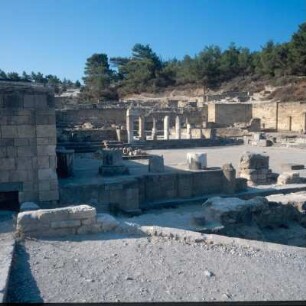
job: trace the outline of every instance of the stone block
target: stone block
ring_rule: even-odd
[[[160,173],[164,172],[164,160],[163,156],[151,156],[149,159],[149,172],[154,173]]]
[[[42,138],[37,138],[37,145],[48,145],[49,143],[49,138],[44,137]]]
[[[38,186],[37,182],[29,181],[23,181],[23,191],[27,192],[30,191],[38,191]]]
[[[33,95],[24,95],[24,107],[27,108],[35,108],[35,96]]]
[[[193,170],[199,170],[206,169],[207,167],[207,157],[206,153],[187,153],[187,161],[188,169]]]
[[[33,170],[32,161],[32,160],[27,157],[17,157],[16,160],[16,166],[17,170]]]
[[[3,97],[3,107],[8,109],[11,108],[23,108],[23,96],[18,94],[4,94]]]
[[[81,225],[81,221],[79,220],[65,220],[61,221],[55,221],[51,222],[51,227],[52,229],[63,228],[77,227]]]
[[[9,171],[9,181],[14,182],[19,182],[28,181],[29,179],[28,170],[12,170],[14,171]]]
[[[37,137],[55,137],[56,135],[56,129],[55,125],[37,125],[36,128]]]
[[[36,94],[35,97],[35,107],[36,109],[40,109],[43,108],[41,109],[47,108],[47,98],[45,94]]]
[[[38,210],[36,211],[27,211],[19,213],[17,217],[17,225],[16,227],[17,231],[24,233],[34,231],[44,231],[49,229],[49,223],[40,221],[37,214]]]
[[[89,225],[83,225],[77,229],[77,234],[81,234],[80,235],[84,234],[88,234],[97,233],[102,231],[101,229],[101,225],[99,224],[91,224]]]
[[[255,170],[264,169],[268,169],[269,167],[269,156],[258,154],[248,152],[244,152],[240,159],[240,166],[239,164],[240,169],[257,169]]]
[[[51,169],[56,169],[57,165],[57,156],[49,156],[49,164]]]
[[[53,180],[57,179],[57,176],[55,170],[51,169],[38,169],[38,179],[41,180]]]
[[[286,171],[290,171],[289,172],[293,170],[302,170],[306,167],[302,164],[288,163],[285,163],[281,164],[281,169],[286,172]]]
[[[14,170],[16,169],[15,160],[14,158],[0,158],[0,169],[3,170]]]
[[[300,174],[297,172],[285,172],[281,174],[280,174],[277,179],[277,183],[278,185],[295,184],[301,183],[301,181]]]
[[[119,223],[115,218],[108,214],[100,213],[101,214],[97,214],[97,224],[100,224],[101,226],[101,230],[104,231],[109,231],[114,230],[117,226],[118,228]]]
[[[49,169],[50,167],[49,160],[49,156],[38,156],[38,168],[41,169]]]
[[[41,146],[43,145],[38,145],[37,148],[37,155],[40,156],[49,156],[56,155],[56,146],[54,145],[47,145]]]
[[[20,157],[32,157],[36,155],[36,152],[35,147],[29,146],[25,146],[23,147],[17,147],[17,156]]]
[[[9,182],[9,171],[3,170],[0,166],[0,181],[1,183],[5,182]]]
[[[94,218],[89,218],[81,220],[82,225],[90,225],[96,223],[96,217],[92,217]]]
[[[42,180],[44,181],[39,181],[38,183],[38,187],[39,191],[49,191],[51,190],[50,181],[51,180]]]
[[[36,201],[40,200],[38,198],[38,193],[35,191],[21,191],[23,192],[19,192],[19,201],[22,202],[32,201]]]
[[[17,146],[28,146],[29,144],[29,140],[25,138],[18,138],[14,139],[14,145]]]
[[[6,156],[9,157],[17,157],[18,153],[18,151],[16,147],[12,146],[8,146],[6,149]]]
[[[36,136],[35,126],[31,125],[19,125],[21,126],[17,126],[18,133],[18,137],[21,138],[35,138]]]
[[[55,201],[59,200],[59,194],[58,190],[54,190],[52,191],[40,191],[39,194],[39,200],[42,201]]]
[[[1,132],[2,138],[14,138],[18,137],[17,128],[16,126],[12,126],[6,125],[8,126],[1,126]]]

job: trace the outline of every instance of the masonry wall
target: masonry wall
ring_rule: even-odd
[[[261,127],[262,129],[275,130],[277,129],[277,103],[275,102],[270,102],[268,103],[254,103],[253,105],[252,114],[253,118],[260,118],[261,120]]]
[[[278,103],[278,130],[280,131],[284,131],[305,132],[306,130],[306,125],[305,121],[306,115],[306,102],[291,102],[281,103],[282,102]]]
[[[214,122],[219,125],[223,126],[227,125],[231,125],[237,122],[242,122],[246,123],[250,121],[252,117],[252,104],[244,103],[229,103],[227,104],[223,103],[217,104],[208,103],[208,122]]]
[[[7,82],[0,82],[0,192],[13,191],[18,191],[19,202],[30,201],[44,202],[55,201],[59,199],[58,188],[58,183],[56,171],[56,134],[55,119],[54,100],[53,93],[43,87],[35,87],[27,84],[23,84]]]

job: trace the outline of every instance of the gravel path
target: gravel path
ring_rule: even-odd
[[[280,246],[274,250],[232,245],[222,245],[199,243],[189,243],[162,237],[145,237],[105,233],[96,235],[73,237],[55,240],[26,240],[17,247],[9,290],[9,302],[116,302],[192,301],[208,301],[279,300],[306,300],[306,250],[287,246]]]

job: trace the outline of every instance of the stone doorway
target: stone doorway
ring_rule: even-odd
[[[19,211],[20,207],[18,196],[18,191],[11,191],[7,192],[0,192],[0,211],[2,210]]]

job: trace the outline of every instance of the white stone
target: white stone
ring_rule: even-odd
[[[192,170],[198,170],[207,168],[207,154],[205,153],[197,153],[189,152],[191,153],[187,153],[187,160],[188,168]]]

